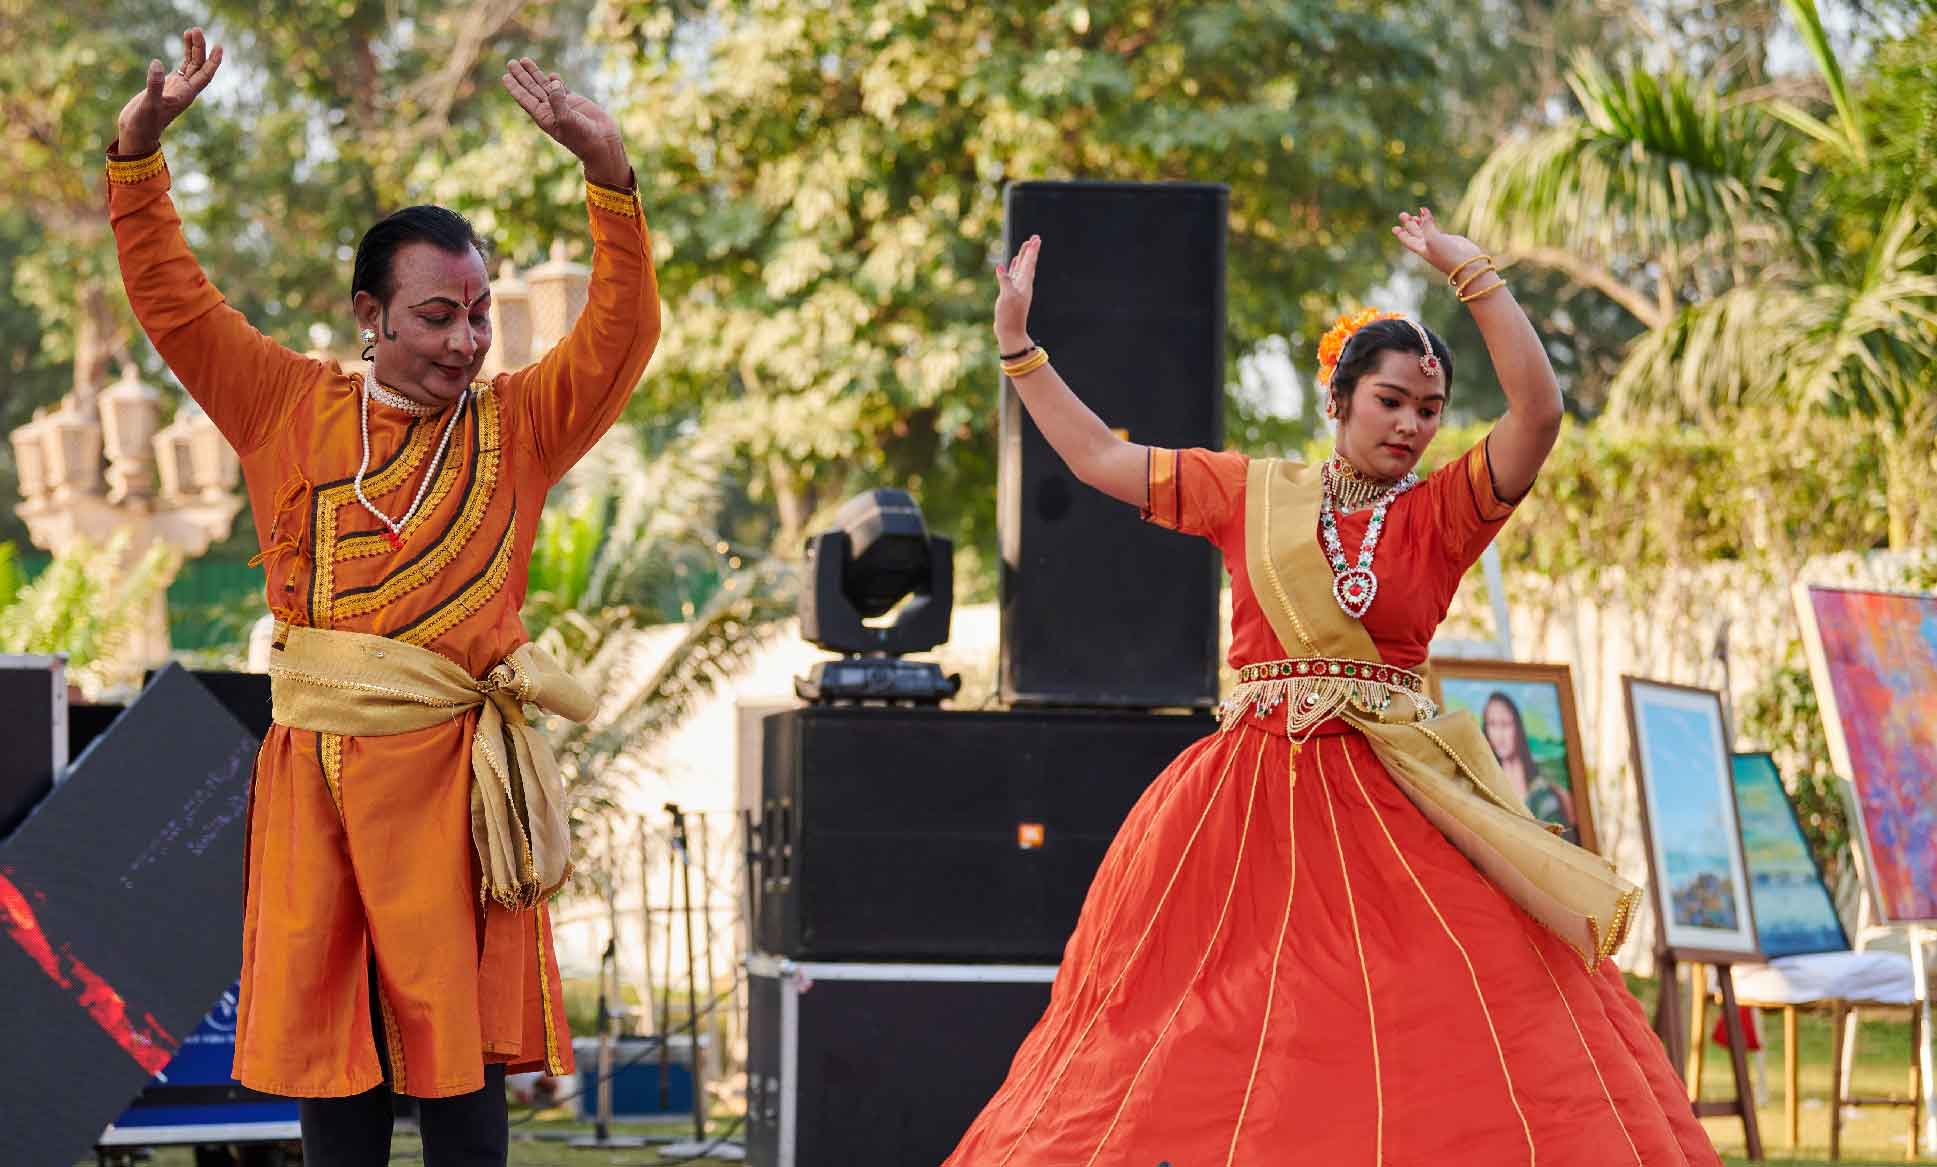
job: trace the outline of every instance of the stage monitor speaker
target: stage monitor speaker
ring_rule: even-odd
[[[7,1034],[0,1058],[0,1164],[71,1164],[85,1156],[105,1127],[171,1059],[234,975],[240,947],[244,818],[257,741],[188,672],[165,668],[71,767],[67,778],[0,848],[0,999],[6,1000]]]
[[[949,1154],[1003,1081],[1017,1049],[1048,1005],[1055,966],[979,966],[803,963],[757,954],[749,959],[747,1152],[753,1167],[895,1167],[939,1163]]]
[[[1217,701],[1221,560],[1209,543],[1145,525],[1135,510],[1076,480],[1026,415],[1011,383],[1003,380],[997,505],[1002,556],[1000,693],[1011,704],[1135,707],[1209,707]],[[1227,188],[1220,185],[1029,182],[1008,188],[1005,210],[1006,255],[1034,234],[1044,239],[1028,327],[1079,396],[1108,425],[1135,443],[1171,448],[1220,447],[1222,440]]]
[[[1185,748],[1215,728],[1209,716],[1097,711],[1015,711],[1003,713],[814,706],[769,716],[764,723],[763,807],[756,847],[761,856],[755,880],[758,947],[776,955],[815,960],[1058,962],[1097,867],[1121,823],[1152,780]]]

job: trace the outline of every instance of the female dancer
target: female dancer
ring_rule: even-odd
[[[526,59],[511,62],[503,83],[530,118],[584,163],[594,252],[588,302],[570,334],[535,366],[477,381],[490,342],[490,291],[480,247],[466,220],[442,207],[408,207],[373,226],[357,248],[351,301],[372,365],[361,377],[281,348],[251,328],[207,281],[187,247],[172,203],[159,135],[211,81],[222,57],[191,29],[179,71],[151,63],[145,88],[123,110],[108,165],[109,209],[130,304],[158,351],[240,454],[266,564],[269,607],[278,619],[272,675],[275,721],[260,751],[252,785],[235,1074],[248,1087],[300,1099],[305,1162],[315,1167],[374,1167],[389,1162],[391,1091],[417,1096],[428,1164],[503,1165],[506,1155],[505,1070],[572,1067],[545,900],[567,875],[569,837],[556,765],[523,716],[526,702],[583,720],[591,698],[530,645],[518,615],[545,493],[618,416],[655,346],[660,320],[648,240],[623,143],[610,116]]]
[[[1080,403],[1025,332],[1041,240],[1031,239],[998,274],[996,329],[1008,372],[1038,425],[1077,476],[1165,526],[1214,541],[1233,580],[1233,662],[1241,682],[1220,710],[1221,731],[1189,748],[1156,780],[1125,822],[1094,880],[1043,1018],[1016,1055],[1009,1077],[948,1162],[963,1167],[1471,1164],[1718,1164],[1659,1043],[1609,959],[1639,894],[1600,859],[1551,835],[1511,797],[1474,718],[1438,716],[1415,672],[1462,576],[1531,486],[1561,422],[1560,395],[1540,341],[1487,258],[1424,211],[1399,216],[1399,241],[1445,274],[1475,315],[1511,406],[1480,445],[1422,480],[1412,474],[1448,399],[1453,362],[1442,342],[1407,317],[1372,311],[1343,319],[1320,346],[1320,380],[1338,424],[1335,454],[1318,466],[1207,451],[1146,448],[1120,439]]]

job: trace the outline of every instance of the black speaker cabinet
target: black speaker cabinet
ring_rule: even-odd
[[[814,706],[770,715],[763,723],[762,807],[755,878],[756,947],[776,955],[815,960],[975,961],[1058,962],[1100,860],[1136,799],[1180,751],[1215,727],[1207,715],[1035,710],[988,713],[925,709]]]
[[[1002,558],[1000,691],[1011,704],[1135,707],[1208,707],[1216,703],[1221,562],[1209,543],[1145,525],[1135,510],[1077,481],[1025,413],[1013,386],[1002,382],[998,508]],[[1109,425],[1137,443],[1175,448],[1218,447],[1222,440],[1227,189],[1220,185],[1031,182],[1009,187],[1005,206],[1006,255],[1035,233],[1044,240],[1029,328],[1079,396]]]
[[[64,656],[0,654],[0,809],[0,840],[5,838],[61,780],[68,762],[68,696]]]
[[[758,954],[749,959],[747,1159],[757,1167],[906,1167],[939,1163],[949,1154],[1003,1080],[1021,1042],[1047,1007],[1055,966],[980,966],[800,963]]]

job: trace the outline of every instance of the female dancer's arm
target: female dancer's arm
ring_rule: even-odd
[[[1142,508],[1148,505],[1148,447],[1120,438],[1076,396],[1051,365],[1046,364],[1011,380],[1030,416],[1076,478],[1123,502]],[[1001,354],[1017,354],[1035,347],[1027,332],[1027,317],[1033,294],[1033,282],[1041,239],[1032,235],[1010,264],[997,266],[998,298],[995,308],[995,329]]]
[[[1418,216],[1402,212],[1394,233],[1404,245],[1446,275],[1467,263],[1462,279],[1468,306],[1484,340],[1510,407],[1487,435],[1487,453],[1497,495],[1504,500],[1519,500],[1530,488],[1557,438],[1563,415],[1561,396],[1555,375],[1539,336],[1501,277],[1481,265],[1469,263],[1483,254],[1471,240],[1442,231],[1428,208],[1421,207]],[[1467,284],[1474,271],[1487,272]]]
[[[160,150],[161,132],[196,100],[220,67],[222,48],[208,52],[203,32],[198,27],[184,34],[184,62],[178,70],[167,72],[160,60],[151,61],[144,89],[119,114],[117,140],[108,162],[109,210],[125,288],[135,315],[161,356],[238,451],[246,454],[267,442],[287,408],[328,367],[283,348],[250,326],[210,283],[190,252],[168,193],[170,181]]]

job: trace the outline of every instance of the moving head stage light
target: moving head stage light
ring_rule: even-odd
[[[808,538],[808,580],[799,597],[799,616],[803,638],[820,648],[844,654],[842,660],[821,662],[794,683],[797,695],[808,701],[891,701],[933,704],[956,694],[961,677],[943,675],[937,663],[899,660],[903,654],[926,651],[946,641],[952,609],[952,542],[928,533],[918,505],[906,491],[880,488],[849,500],[835,513],[835,530]],[[865,623],[892,612],[895,618],[884,624]]]

